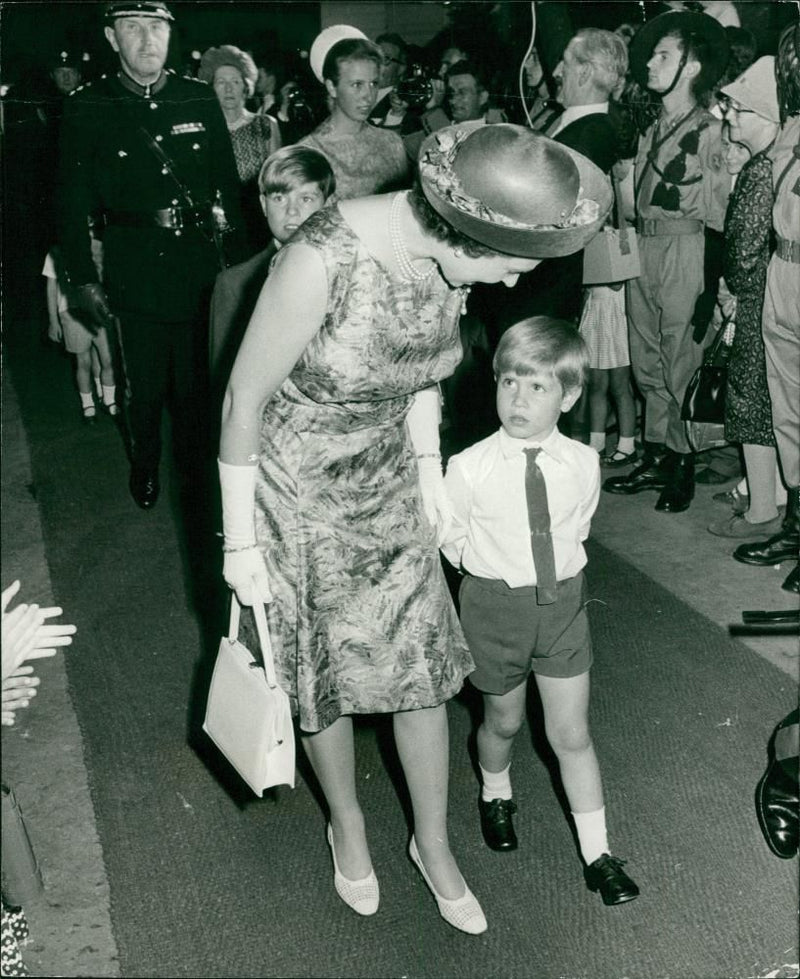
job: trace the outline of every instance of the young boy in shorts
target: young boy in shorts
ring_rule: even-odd
[[[557,758],[564,788],[576,826],[587,885],[609,906],[633,900],[640,891],[622,869],[623,861],[609,854],[601,777],[588,725],[589,671],[592,660],[583,571],[587,559],[583,546],[600,495],[600,469],[597,451],[558,432],[557,421],[578,400],[588,372],[588,353],[582,338],[570,323],[539,316],[517,323],[503,335],[493,359],[500,430],[450,459],[445,482],[455,518],[442,548],[447,559],[466,573],[460,587],[461,622],[477,668],[469,680],[483,693],[484,717],[477,734],[478,759],[483,783],[479,807],[482,831],[488,847],[501,852],[516,849],[510,769],[512,745],[525,717],[527,679],[533,671],[542,701],[547,738]]]

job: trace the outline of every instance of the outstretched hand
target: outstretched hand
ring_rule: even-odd
[[[62,615],[63,611],[60,607],[42,608],[35,604],[30,605],[22,603],[8,612],[7,607],[20,588],[18,580],[2,592],[2,680],[15,673],[20,665],[29,660],[54,656],[58,647],[69,645],[76,630],[74,625],[61,623],[46,625],[46,620]]]

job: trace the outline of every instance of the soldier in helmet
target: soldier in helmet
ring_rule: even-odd
[[[162,413],[169,387],[172,397],[173,437],[179,469],[185,478],[202,455],[203,412],[206,408],[207,303],[220,263],[221,228],[240,226],[237,176],[231,143],[217,99],[208,85],[165,69],[173,15],[163,1],[107,3],[105,10],[105,37],[119,57],[119,69],[79,88],[68,98],[62,128],[60,172],[59,240],[75,306],[85,321],[103,327],[117,318],[128,393],[126,415],[131,457],[130,492],[138,507],[151,508],[158,498]],[[105,281],[101,287],[91,255],[90,217],[103,227]]]

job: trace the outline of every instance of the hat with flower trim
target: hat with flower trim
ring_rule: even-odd
[[[608,177],[586,157],[568,147],[522,126],[504,123],[488,125],[477,122],[446,127],[429,135],[420,149],[419,170],[422,189],[430,205],[458,231],[502,253],[523,257],[542,258],[564,256],[581,250],[601,228],[613,204],[613,194]]]

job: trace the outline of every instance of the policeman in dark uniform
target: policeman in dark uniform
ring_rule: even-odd
[[[173,435],[179,471],[188,478],[194,464],[203,458],[202,440],[209,432],[201,420],[207,410],[207,303],[220,262],[222,229],[241,227],[236,169],[231,143],[216,95],[208,85],[164,69],[173,17],[164,1],[107,3],[104,34],[120,58],[120,70],[79,88],[68,98],[62,126],[59,202],[59,238],[74,305],[92,324],[109,326],[117,318],[128,392],[126,417],[131,445],[130,491],[137,505],[147,510],[158,498],[162,411],[169,387],[172,398]],[[104,265],[102,286],[91,255],[89,219],[102,226]]]

